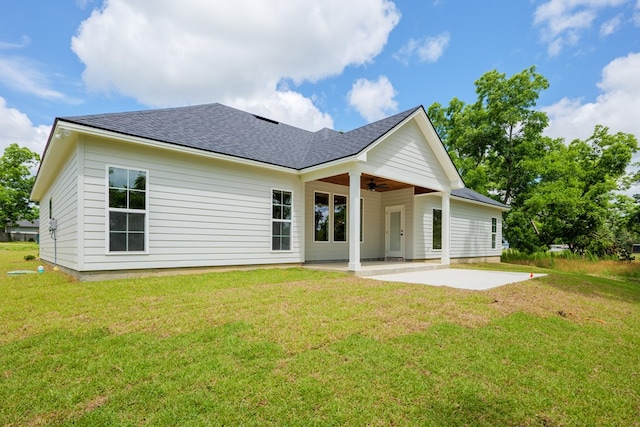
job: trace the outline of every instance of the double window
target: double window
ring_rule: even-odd
[[[272,250],[277,251],[287,251],[291,250],[291,229],[292,207],[292,193],[287,191],[273,190],[272,193]]]
[[[314,192],[314,242],[328,242],[331,240],[335,242],[346,242],[348,231],[348,200],[347,196],[320,192]]]
[[[109,252],[144,252],[146,248],[147,186],[147,171],[114,167],[108,167],[108,216]]]

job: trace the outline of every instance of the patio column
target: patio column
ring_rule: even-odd
[[[450,265],[450,222],[450,193],[446,192],[442,192],[442,241],[441,264],[446,265]]]
[[[361,172],[349,172],[349,193],[350,197],[349,210],[348,235],[349,247],[349,256],[348,271],[357,271],[361,269],[360,254],[360,190]]]

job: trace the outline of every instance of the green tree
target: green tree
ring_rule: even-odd
[[[36,205],[29,201],[29,197],[35,178],[31,172],[31,168],[35,168],[39,161],[39,155],[26,148],[14,143],[8,146],[0,159],[0,225],[4,231],[4,226],[13,225],[21,220],[33,220],[37,218],[39,213]]]
[[[588,251],[601,255],[611,252],[616,243],[616,226],[621,222],[611,219],[616,207],[626,207],[615,196],[615,192],[626,175],[626,170],[634,153],[638,151],[638,142],[633,135],[624,133],[610,134],[608,128],[597,125],[592,136],[584,141],[577,139],[566,145],[560,140],[547,141],[550,152],[540,160],[538,177],[528,189],[523,202],[514,208],[507,218],[505,234],[514,247],[530,252],[547,247],[553,243],[566,243],[574,253]],[[622,231],[618,229],[617,234],[621,235]]]
[[[542,133],[548,122],[547,114],[534,109],[541,91],[548,88],[548,81],[536,71],[534,66],[508,78],[495,70],[487,72],[475,82],[477,102],[467,105],[455,97],[446,108],[436,102],[428,108],[428,114],[468,187],[482,193],[491,195],[504,203],[516,205],[522,202],[518,198],[536,178],[538,173],[537,161],[545,154],[546,147],[543,142]]]

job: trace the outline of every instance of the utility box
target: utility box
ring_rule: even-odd
[[[640,244],[633,244],[632,247],[632,253],[637,254],[635,253],[640,253]]]

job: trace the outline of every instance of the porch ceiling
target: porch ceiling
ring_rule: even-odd
[[[372,182],[376,185],[375,190],[371,190],[377,192],[383,192],[399,190],[399,189],[414,188],[414,194],[423,194],[437,191],[432,189],[416,186],[398,181],[377,177],[378,176],[362,173],[360,183],[360,188],[369,191],[370,183]],[[319,181],[331,183],[344,186],[349,186],[349,175],[345,173],[342,174],[320,179]]]

